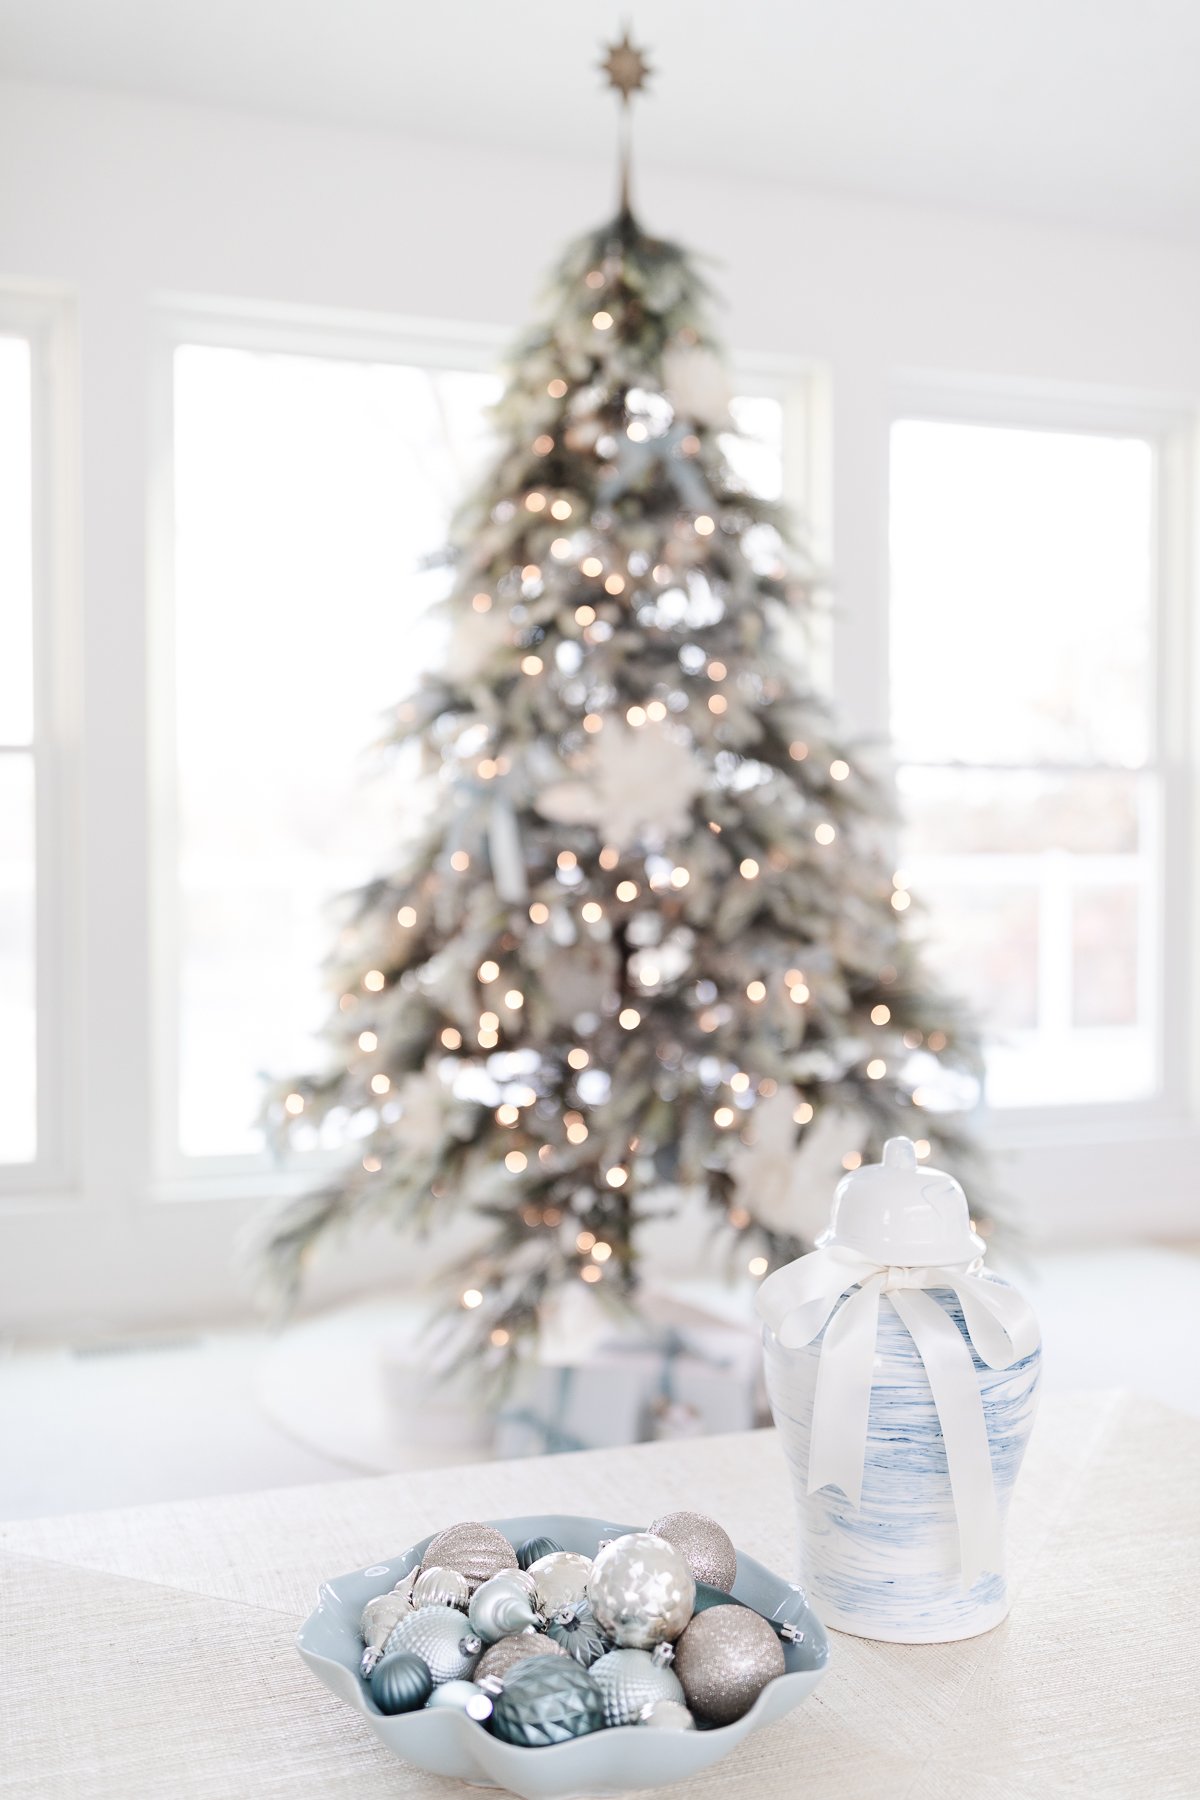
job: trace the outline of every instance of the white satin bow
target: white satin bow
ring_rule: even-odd
[[[956,1324],[924,1289],[950,1289],[958,1296],[970,1341],[989,1368],[1003,1369],[1031,1354],[1041,1338],[1031,1306],[1011,1288],[979,1276],[980,1261],[942,1266],[885,1266],[838,1247],[818,1248],[767,1278],[757,1293],[756,1311],[786,1349],[807,1346],[828,1324],[820,1350],[810,1442],[808,1492],[836,1484],[854,1508],[860,1507],[880,1297],[885,1294],[911,1335],[926,1370],[943,1435],[960,1542],[962,1584],[966,1589],[984,1572],[1001,1572],[1003,1542],[983,1407],[971,1353]],[[856,1288],[831,1320],[838,1300]]]

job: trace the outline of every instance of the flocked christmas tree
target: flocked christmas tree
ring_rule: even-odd
[[[894,886],[888,796],[841,744],[797,657],[797,630],[815,605],[813,580],[778,509],[748,491],[727,462],[728,392],[706,320],[704,286],[683,250],[647,235],[629,212],[625,180],[620,215],[567,250],[542,321],[518,348],[494,418],[501,449],[456,522],[449,654],[397,713],[396,739],[419,742],[426,821],[399,863],[357,894],[330,968],[335,998],[327,1072],[281,1084],[268,1109],[279,1132],[341,1118],[357,1145],[356,1166],[269,1220],[266,1258],[277,1281],[293,1287],[311,1247],[332,1225],[384,1216],[405,1233],[457,1218],[474,1223],[450,1299],[467,1352],[499,1365],[516,1352],[562,1284],[583,1281],[630,1299],[638,1285],[638,1224],[699,1190],[711,1201],[715,1237],[758,1274],[801,1251],[789,1221],[794,1169],[822,1133],[849,1165],[901,1132],[952,1166],[968,1151],[954,1114],[922,1105],[934,1064],[974,1066],[975,1043],[926,975],[908,929],[907,894]],[[626,40],[605,65],[627,105],[646,68]]]

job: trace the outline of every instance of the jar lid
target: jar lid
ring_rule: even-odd
[[[894,1136],[885,1143],[881,1163],[865,1165],[840,1180],[834,1196],[830,1227],[818,1241],[820,1247],[841,1247],[881,1264],[907,1265],[973,1262],[985,1252],[984,1242],[972,1231],[967,1201],[962,1187],[949,1173],[920,1165],[912,1139]]]

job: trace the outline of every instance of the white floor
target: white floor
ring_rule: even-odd
[[[0,1519],[81,1510],[331,1479],[424,1461],[473,1460],[479,1448],[466,1440],[423,1451],[383,1438],[374,1416],[357,1432],[316,1389],[313,1361],[336,1341],[348,1367],[354,1367],[356,1321],[347,1316],[298,1338],[294,1352],[254,1331],[214,1332],[113,1347],[10,1348],[0,1363]],[[1046,1383],[1052,1389],[1129,1386],[1200,1417],[1200,1363],[1194,1355],[1194,1319],[1200,1315],[1200,1254],[1146,1247],[1041,1255],[1031,1270],[1010,1272],[1027,1287],[1041,1315],[1046,1349]]]

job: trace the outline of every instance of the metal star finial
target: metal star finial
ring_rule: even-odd
[[[621,95],[623,104],[627,106],[633,93],[645,90],[648,79],[653,72],[643,53],[631,41],[627,26],[620,41],[608,47],[606,57],[598,66],[608,76],[608,85]]]

